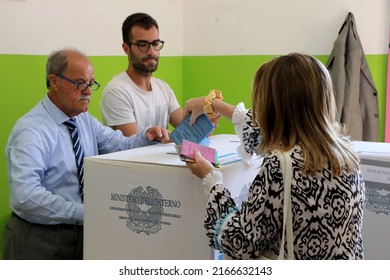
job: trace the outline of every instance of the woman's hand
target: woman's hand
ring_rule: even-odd
[[[214,170],[214,168],[212,164],[210,162],[203,158],[199,151],[195,151],[195,157],[194,155],[195,163],[186,163],[187,167],[189,167],[192,173],[198,177],[198,178],[203,179],[206,175]]]

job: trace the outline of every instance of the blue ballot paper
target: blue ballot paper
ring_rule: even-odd
[[[206,114],[203,114],[198,117],[193,125],[190,125],[189,122],[190,114],[188,114],[180,124],[174,129],[170,135],[171,139],[175,142],[176,145],[181,145],[183,139],[193,142],[198,143],[198,144],[205,140],[210,133],[211,133],[214,128],[213,123],[209,119]]]

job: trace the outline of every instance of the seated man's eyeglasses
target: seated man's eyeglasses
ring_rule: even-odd
[[[59,75],[55,75],[73,84],[77,87],[77,89],[81,91],[85,91],[88,87],[90,87],[92,91],[97,91],[95,90],[99,89],[100,85],[99,83],[95,81],[91,81],[90,83],[84,83],[76,82],[60,74]]]
[[[163,48],[164,44],[164,41],[158,40],[156,40],[152,42],[144,41],[139,41],[134,43],[130,42],[126,42],[129,46],[134,45],[136,45],[140,51],[145,52],[149,51],[151,45],[155,51],[159,51]]]

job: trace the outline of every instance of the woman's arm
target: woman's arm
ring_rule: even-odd
[[[186,114],[190,113],[191,111],[190,124],[193,124],[198,116],[205,112],[204,111],[203,107],[205,106],[205,97],[200,97],[198,98],[192,98],[186,101],[185,107],[184,110]],[[235,106],[234,106],[219,99],[216,98],[211,101],[211,106],[215,112],[217,112],[221,115],[231,120],[235,109]]]

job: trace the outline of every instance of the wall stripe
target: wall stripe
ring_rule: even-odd
[[[386,112],[385,131],[385,142],[390,142],[390,24],[389,26],[389,34],[388,53],[388,59],[387,78],[387,85],[386,104]]]

